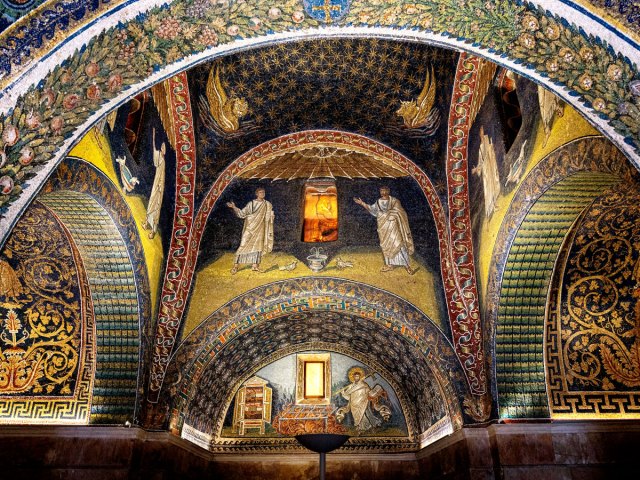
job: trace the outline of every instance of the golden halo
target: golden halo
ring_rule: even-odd
[[[360,379],[363,379],[365,377],[365,373],[363,368],[357,366],[349,369],[348,373],[348,377],[351,382],[355,382],[354,377],[357,372],[360,376]]]

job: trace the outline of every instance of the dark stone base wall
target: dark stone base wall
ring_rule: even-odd
[[[5,426],[0,428],[0,479],[23,480],[67,479],[74,480],[167,480],[171,479],[188,480],[261,480],[302,480],[318,478],[318,455],[310,453],[270,454],[214,454],[166,432],[149,432],[135,428],[90,426],[86,427]],[[360,480],[384,478],[418,480],[418,467],[415,454],[406,454],[328,454],[327,459],[327,478],[334,480]]]
[[[333,480],[399,479],[512,480],[545,480],[640,479],[640,422],[564,422],[547,424],[498,424],[480,428],[466,428],[443,439],[415,454],[328,454],[327,459],[327,478]],[[6,426],[0,428],[0,478],[17,479],[166,480],[170,479],[253,480],[302,480],[318,478],[318,457],[314,454],[213,454],[166,432],[147,432],[137,428],[105,427],[48,427]]]
[[[420,478],[436,480],[584,480],[640,479],[640,421],[567,422],[539,424],[523,423],[496,424],[483,428],[466,428],[425,448],[416,455],[420,468]]]

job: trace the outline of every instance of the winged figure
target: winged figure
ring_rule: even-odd
[[[538,86],[538,95],[540,110],[545,136],[543,143],[543,146],[545,146],[550,135],[551,130],[556,117],[562,117],[563,113],[563,108],[562,101],[557,96],[540,86]]]
[[[440,116],[438,109],[434,107],[436,92],[436,84],[433,69],[431,65],[431,72],[427,71],[425,83],[421,92],[416,100],[402,101],[400,107],[396,113],[403,118],[405,127],[412,129],[422,129],[435,130],[439,124]]]
[[[222,86],[220,79],[220,68],[217,63],[211,69],[207,83],[206,92],[210,113],[219,128],[226,133],[231,133],[239,130],[239,120],[248,113],[248,104],[244,98],[228,98]]]

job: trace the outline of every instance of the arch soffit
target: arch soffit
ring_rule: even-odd
[[[288,313],[255,325],[241,335],[231,340],[203,370],[197,380],[190,380],[193,387],[190,391],[179,389],[180,395],[174,397],[172,427],[177,427],[178,415],[190,423],[195,420],[197,424],[208,425],[208,433],[216,434],[222,426],[211,422],[224,421],[225,403],[231,401],[236,389],[230,390],[231,386],[246,379],[252,373],[275,360],[278,355],[306,350],[329,350],[349,355],[378,370],[387,380],[391,379],[396,392],[406,400],[404,405],[415,406],[415,417],[406,420],[417,420],[409,429],[414,435],[429,427],[428,416],[431,395],[438,394],[443,414],[448,415],[457,427],[461,425],[462,418],[458,396],[447,378],[430,365],[426,358],[396,334],[392,335],[370,319],[366,319],[347,313],[331,311]],[[433,391],[427,397],[424,389],[416,388],[416,385],[432,385]]]
[[[630,181],[638,180],[638,172],[631,167],[620,152],[604,138],[600,136],[590,136],[574,140],[554,150],[541,160],[524,179],[513,199],[496,237],[488,278],[487,296],[485,316],[485,339],[487,352],[493,352],[495,345],[495,329],[503,274],[509,252],[514,240],[518,234],[520,225],[536,201],[553,185],[578,172],[589,171],[607,174]]]
[[[277,18],[266,17],[259,22],[243,21],[255,16],[254,10],[236,10],[214,38],[218,46],[208,47],[173,31],[190,25],[183,1],[160,8],[155,0],[137,2],[123,2],[120,6],[90,19],[74,34],[57,44],[49,44],[44,52],[35,51],[36,60],[30,57],[30,50],[19,42],[10,54],[12,63],[27,66],[9,75],[5,70],[6,87],[0,99],[3,124],[14,126],[26,135],[16,144],[22,147],[33,144],[25,126],[27,111],[44,105],[50,88],[57,96],[45,119],[62,117],[64,126],[41,123],[52,132],[50,145],[36,145],[30,181],[20,173],[18,149],[8,149],[7,163],[17,167],[15,187],[2,207],[5,220],[0,227],[0,239],[4,239],[19,215],[66,152],[93,123],[135,94],[162,80],[199,63],[233,52],[273,43],[325,36],[372,36],[419,42],[463,50],[482,56],[524,75],[554,91],[581,112],[623,150],[636,166],[640,166],[635,100],[640,94],[640,81],[635,61],[639,49],[637,43],[588,11],[560,2],[550,8],[547,2],[523,3],[503,0],[495,4],[476,1],[459,5],[452,0],[442,0],[419,5],[396,2],[380,5],[354,4],[344,18],[330,27],[305,15],[301,17],[286,9],[303,7],[277,7]],[[120,72],[116,63],[119,55],[117,34],[126,32],[126,42],[136,44],[134,56],[123,64],[136,65],[135,69]],[[148,45],[148,40],[159,32],[164,24],[162,47]],[[268,11],[270,0],[253,0],[252,8]],[[100,76],[92,76],[93,67],[87,68],[97,58],[102,58]],[[76,78],[65,77],[63,64],[80,73]],[[447,19],[454,17],[462,20],[454,25],[447,24]],[[45,30],[35,32],[31,37],[44,37]],[[540,42],[553,48],[538,48]],[[561,62],[572,63],[569,70]],[[511,17],[511,22],[504,22],[504,16]],[[578,52],[572,46],[583,45]],[[599,59],[597,69],[593,59]]]
[[[171,386],[180,385],[179,391],[185,392],[182,398],[188,397],[188,392],[192,390],[209,364],[226,345],[254,326],[278,317],[297,312],[318,312],[335,311],[347,313],[372,321],[385,330],[394,332],[405,340],[407,344],[421,353],[430,364],[434,376],[443,387],[448,384],[447,393],[460,398],[468,394],[468,387],[462,368],[450,342],[432,321],[416,308],[393,294],[360,283],[334,278],[313,278],[309,277],[272,283],[253,290],[227,303],[194,329],[178,348],[170,361],[162,396],[167,400]]]

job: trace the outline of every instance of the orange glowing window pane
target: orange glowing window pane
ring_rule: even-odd
[[[305,184],[304,201],[303,242],[328,242],[338,240],[338,212],[337,189],[334,181],[310,181]]]

